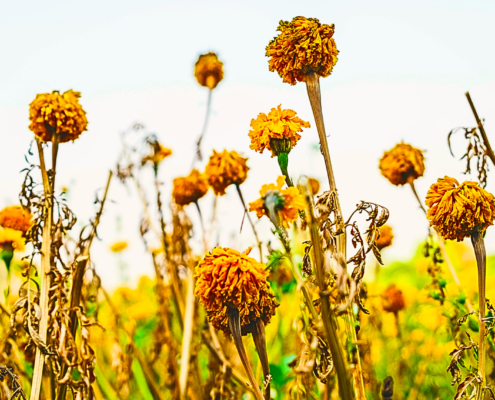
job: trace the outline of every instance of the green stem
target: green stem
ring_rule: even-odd
[[[288,153],[283,152],[279,152],[277,158],[278,156],[278,163],[280,167],[282,173],[285,175],[286,179],[286,183],[289,187],[293,187],[294,185],[288,173]]]

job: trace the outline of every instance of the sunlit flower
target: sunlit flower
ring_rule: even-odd
[[[126,249],[128,247],[128,243],[125,241],[119,241],[110,246],[110,250],[115,253],[119,253]]]
[[[272,157],[276,155],[273,150],[270,143],[272,139],[290,139],[290,147],[294,147],[301,137],[297,132],[302,132],[303,128],[310,128],[309,122],[304,121],[296,116],[296,112],[289,109],[282,110],[280,105],[276,108],[272,108],[268,115],[260,113],[257,118],[251,120],[251,126],[252,130],[248,133],[251,140],[250,148],[258,152],[263,153],[264,149],[272,151]]]
[[[379,162],[379,168],[382,175],[395,185],[402,185],[411,182],[419,177],[423,176],[425,169],[423,152],[420,150],[410,145],[403,143],[399,143],[392,149],[385,152]]]
[[[246,163],[247,159],[238,154],[237,152],[224,150],[222,153],[213,152],[205,169],[205,174],[209,184],[213,189],[216,195],[224,195],[226,188],[232,184],[241,185],[246,179],[249,168]]]
[[[173,190],[172,195],[176,203],[183,206],[187,205],[193,202],[195,202],[206,194],[208,190],[208,183],[206,179],[197,169],[193,169],[187,177],[181,177],[173,179]]]
[[[30,105],[29,116],[31,123],[29,127],[42,141],[47,142],[52,141],[54,134],[58,134],[60,143],[77,139],[80,134],[87,129],[88,123],[85,112],[79,102],[80,93],[70,90],[62,94],[57,91],[49,93],[38,94]]]
[[[392,229],[389,225],[384,225],[378,229],[380,234],[379,238],[375,241],[375,243],[378,249],[381,250],[384,248],[391,246],[393,241],[394,237]]]
[[[270,217],[269,211],[266,206],[266,200],[268,196],[275,196],[277,200],[276,199],[275,211],[280,214],[282,223],[285,227],[289,227],[289,224],[298,218],[298,211],[304,209],[305,205],[304,197],[296,187],[290,187],[286,189],[282,189],[285,183],[285,176],[278,176],[276,184],[267,184],[263,185],[259,193],[262,196],[257,200],[249,204],[249,211],[255,211],[258,218],[260,218],[265,215]]]
[[[267,280],[268,272],[265,265],[248,256],[251,248],[247,249],[244,254],[232,249],[216,247],[197,265],[195,272],[196,281],[195,294],[199,299],[200,303],[205,307],[209,321],[217,329],[222,331],[227,335],[232,334],[229,326],[228,311],[229,307],[237,308],[240,316],[242,334],[246,335],[250,330],[250,325],[254,319],[261,319],[266,325],[275,313],[275,309],[278,305],[274,295]]]
[[[149,162],[153,163],[153,164],[157,165],[166,158],[170,156],[172,154],[172,150],[165,147],[160,143],[158,142],[153,142],[150,147],[151,151],[149,155],[143,157],[142,162],[143,165]]]
[[[206,87],[210,89],[214,89],[223,78],[223,64],[218,58],[216,54],[212,52],[202,55],[200,55],[195,65],[195,76],[199,84]]]
[[[25,241],[23,237],[23,232],[9,228],[0,228],[0,249],[7,250],[13,250],[21,252],[25,251]]]
[[[483,233],[492,224],[495,217],[495,199],[493,195],[485,190],[479,187],[477,183],[467,181],[459,185],[456,179],[445,176],[444,179],[440,178],[436,183],[432,184],[427,194],[425,203],[428,207],[427,216],[431,224],[444,239],[461,241],[466,237],[470,236],[476,227]]]
[[[20,206],[9,206],[0,211],[0,225],[4,228],[10,228],[15,230],[20,231],[25,235],[32,225],[32,216],[30,212],[26,209]]]
[[[313,178],[308,178],[308,183],[311,194],[314,196],[320,191],[320,183],[317,179]]]
[[[269,61],[269,71],[277,71],[282,78],[284,82],[294,85],[298,81],[305,81],[305,76],[309,73],[314,72],[322,77],[326,77],[330,75],[337,60],[338,51],[333,37],[334,31],[334,24],[330,25],[320,24],[319,20],[314,18],[307,18],[299,16],[294,18],[291,22],[285,21],[280,21],[277,30],[281,32],[278,36],[271,40],[266,48],[266,56],[271,57]]]
[[[388,312],[395,313],[404,309],[405,307],[405,300],[402,291],[398,289],[395,285],[391,285],[382,295],[382,305],[384,310]]]

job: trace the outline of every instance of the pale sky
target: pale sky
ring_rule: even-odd
[[[349,214],[361,199],[388,206],[396,238],[393,248],[388,249],[385,260],[408,260],[426,233],[426,222],[408,188],[395,188],[379,174],[377,164],[383,152],[402,140],[426,151],[426,174],[416,184],[422,198],[435,179],[448,175],[463,180],[476,178],[463,176],[464,162],[451,157],[445,139],[451,128],[476,125],[464,94],[469,89],[480,115],[486,119],[486,130],[495,143],[495,55],[493,51],[495,7],[494,1],[339,1],[314,2],[288,1],[138,1],[32,1],[0,3],[0,29],[2,60],[0,67],[0,124],[4,146],[0,161],[0,207],[16,203],[23,178],[19,171],[27,165],[24,159],[33,136],[28,129],[28,106],[37,93],[72,89],[80,91],[89,122],[88,130],[75,142],[61,145],[58,167],[57,187],[70,186],[69,205],[80,219],[75,231],[94,214],[94,192],[104,185],[108,170],[114,167],[121,148],[119,133],[139,121],[175,152],[160,170],[165,199],[169,196],[172,178],[189,173],[194,147],[204,119],[207,91],[196,83],[192,69],[199,54],[215,50],[224,64],[225,78],[214,92],[212,114],[204,148],[205,156],[213,150],[233,149],[249,157],[250,175],[243,188],[247,202],[255,200],[262,183],[275,182],[279,172],[275,159],[250,151],[248,133],[251,119],[281,104],[312,124],[290,155],[289,171],[296,178],[303,173],[325,180],[324,161],[314,147],[318,138],[304,84],[289,86],[276,73],[268,72],[268,60],[264,55],[267,42],[275,36],[279,20],[289,20],[298,15],[317,18],[323,23],[334,24],[339,60],[331,76],[322,80],[323,109],[338,188],[345,214]],[[152,274],[153,269],[138,236],[140,205],[134,190],[126,190],[116,179],[112,184],[108,206],[101,222],[100,239],[93,247],[92,258],[107,287],[119,285],[118,260],[107,249],[117,238],[131,241],[124,258],[133,284],[141,274]],[[247,223],[237,239],[243,212],[233,188],[220,201],[220,244],[243,250],[254,241]],[[490,228],[486,237],[488,252],[495,253],[495,228]],[[461,156],[465,145],[461,134],[453,140],[457,158]],[[201,202],[205,215],[210,215],[212,192]],[[271,238],[267,221],[258,224],[262,237]],[[487,190],[495,193],[495,167],[491,170]],[[187,210],[197,227],[197,212],[192,206]],[[117,233],[117,220],[120,216],[122,229]]]

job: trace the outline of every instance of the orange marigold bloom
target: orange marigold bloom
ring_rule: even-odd
[[[23,232],[9,228],[0,228],[0,249],[10,248],[10,250],[20,251],[21,252],[25,250],[25,241],[23,237]]]
[[[184,206],[196,201],[202,197],[207,193],[209,187],[206,179],[197,169],[193,169],[187,177],[178,177],[173,180],[173,190],[172,195],[175,201],[179,205]]]
[[[212,52],[202,55],[200,55],[195,65],[195,76],[199,84],[206,87],[210,89],[214,89],[223,78],[223,64],[218,58],[216,54]]]
[[[423,176],[425,169],[423,152],[420,150],[410,145],[403,143],[399,143],[392,149],[385,152],[379,163],[379,168],[382,175],[395,185],[403,185],[422,176]]]
[[[297,81],[301,82],[305,81],[305,77],[308,73],[315,72],[322,77],[326,77],[330,75],[334,66],[338,60],[337,56],[339,52],[336,47],[333,37],[334,31],[334,24],[330,25],[320,24],[319,20],[314,18],[307,18],[299,16],[294,18],[291,22],[285,21],[280,21],[277,30],[281,32],[278,36],[271,40],[266,48],[266,56],[271,57],[269,61],[269,71],[277,71],[282,78],[284,82],[294,85]]]
[[[269,274],[265,265],[248,256],[251,250],[251,246],[244,253],[228,248],[216,247],[201,260],[195,270],[196,283],[195,288],[195,294],[199,299],[200,303],[205,307],[209,321],[217,329],[222,331],[227,335],[231,334],[228,316],[228,307],[238,308],[241,322],[241,331],[244,336],[250,332],[250,324],[256,319],[261,319],[264,323],[268,324],[278,305],[267,278]]]
[[[77,139],[82,132],[86,130],[88,123],[85,112],[79,102],[80,93],[70,90],[62,94],[57,91],[49,93],[38,94],[34,100],[30,103],[29,118],[31,122],[29,127],[42,141],[47,142],[52,141],[53,135],[58,134],[60,143]]]
[[[214,150],[205,169],[205,174],[209,184],[213,189],[216,195],[225,195],[226,188],[232,184],[241,185],[246,179],[249,168],[246,163],[247,158],[243,157],[236,152],[224,150],[222,153],[218,153]]]
[[[395,285],[391,285],[382,295],[382,305],[384,310],[388,312],[397,313],[405,308],[405,299],[402,291],[398,289]]]
[[[384,248],[391,246],[393,241],[394,237],[392,229],[389,225],[384,225],[378,229],[380,234],[379,238],[375,241],[375,243],[378,249],[381,250]]]
[[[26,209],[20,206],[9,206],[0,211],[0,226],[6,228],[10,228],[21,232],[25,235],[32,225],[32,216],[30,212]]]
[[[482,233],[492,224],[495,217],[495,199],[493,195],[485,190],[479,187],[476,182],[466,181],[460,185],[456,179],[446,176],[443,178],[438,179],[436,183],[432,184],[427,194],[425,203],[428,207],[427,216],[430,222],[430,226],[433,226],[444,239],[461,241],[466,237],[471,236],[473,229],[478,228]]]
[[[282,110],[280,105],[276,108],[272,108],[268,115],[264,113],[260,113],[256,119],[251,119],[251,126],[252,130],[248,133],[251,140],[250,148],[262,154],[265,148],[272,151],[272,157],[276,155],[270,145],[270,139],[289,139],[293,148],[302,136],[297,133],[302,132],[303,128],[310,128],[309,122],[304,121],[296,116],[296,112],[289,109]]]
[[[267,184],[263,185],[259,193],[262,196],[257,200],[249,204],[249,211],[255,211],[259,219],[264,215],[269,216],[269,212],[265,205],[265,198],[270,195],[275,194],[280,198],[275,210],[281,214],[281,221],[285,227],[289,227],[289,224],[298,218],[298,211],[305,208],[305,201],[303,196],[296,187],[290,187],[286,189],[282,189],[285,183],[286,176],[278,176],[276,184]]]

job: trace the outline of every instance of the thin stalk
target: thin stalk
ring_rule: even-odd
[[[286,178],[286,182],[287,186],[292,187],[294,186],[293,182],[290,177],[288,171],[288,153],[282,152],[280,152],[277,157],[278,159],[278,163],[281,170],[281,171]]]
[[[482,137],[487,150],[488,155],[494,165],[495,165],[495,155],[492,149],[484,128],[483,124],[481,120],[478,115],[469,93],[470,92],[466,92],[465,94],[469,103],[475,118]]]
[[[196,201],[194,202],[198,211],[202,233],[202,238],[205,254],[208,250],[208,245],[207,241],[205,228],[202,214],[198,201]]]
[[[194,322],[195,296],[194,298],[194,273],[188,268],[187,273],[188,286],[186,303],[185,322],[184,330],[183,334],[182,351],[180,373],[179,381],[181,396],[183,400],[187,399],[187,384],[190,361],[191,347],[192,338],[193,334]]]
[[[254,233],[257,244],[259,249],[260,257],[260,261],[261,263],[263,259],[262,256],[262,244],[260,240],[259,239],[255,226],[253,222],[246,206],[242,192],[239,185],[235,184],[236,189],[243,206],[245,213]]]
[[[213,89],[209,89],[208,96],[207,104],[207,108],[204,122],[202,130],[199,138],[197,142],[196,151],[193,161],[192,166],[193,169],[196,160],[202,160],[201,146],[202,140],[203,140],[206,133],[207,126],[209,119],[211,107],[212,95]]]
[[[261,364],[263,372],[264,378],[264,393],[265,399],[269,400],[271,398],[270,393],[270,383],[272,378],[270,373],[268,357],[266,346],[265,330],[265,326],[262,320],[257,318],[253,323],[254,327],[252,334],[253,339]]]

